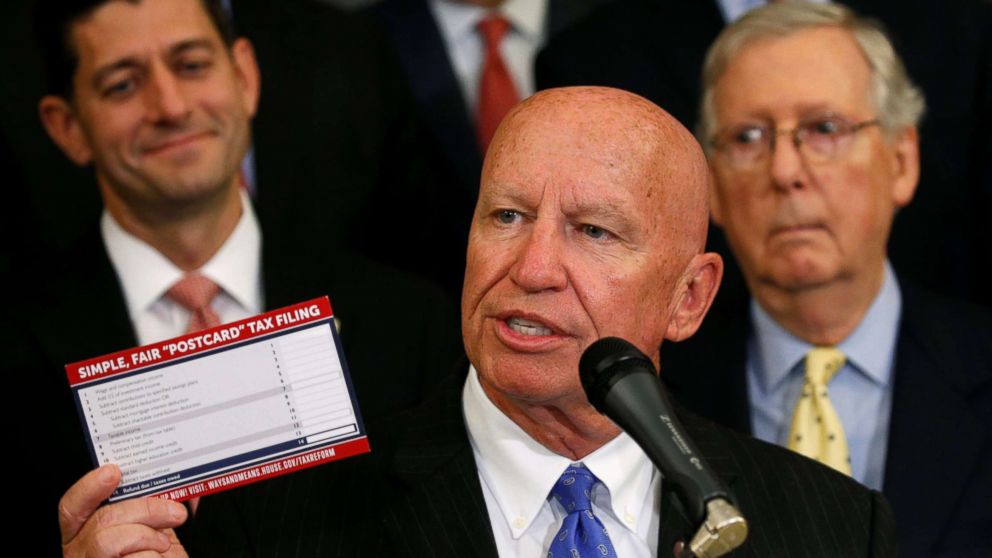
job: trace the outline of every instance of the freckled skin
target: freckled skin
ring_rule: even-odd
[[[668,115],[639,96],[604,88],[572,88],[539,93],[513,110],[500,127],[487,156],[470,237],[462,311],[463,334],[469,358],[476,367],[484,390],[495,404],[539,441],[561,454],[582,455],[614,437],[618,431],[588,405],[578,379],[577,363],[585,348],[600,337],[614,335],[628,339],[656,361],[662,339],[687,337],[698,325],[713,293],[687,294],[701,267],[714,293],[721,269],[718,256],[700,253],[705,240],[707,169],[701,151],[690,134]],[[507,325],[509,316],[518,316],[552,329],[552,335],[532,337],[517,336]]]

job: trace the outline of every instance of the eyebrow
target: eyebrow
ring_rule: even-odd
[[[141,59],[134,56],[129,56],[98,68],[94,75],[92,82],[95,88],[99,88],[101,83],[110,75],[116,72],[124,69],[139,68],[142,66]],[[216,50],[213,42],[205,38],[196,38],[182,41],[169,48],[168,55],[172,57],[188,51],[202,48],[212,52]]]
[[[515,207],[530,207],[534,205],[523,196],[518,193],[517,189],[508,187],[502,188],[488,188],[483,190],[478,201],[479,205],[483,207],[492,207],[508,205]]]

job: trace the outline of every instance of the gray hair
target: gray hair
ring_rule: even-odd
[[[700,122],[697,128],[698,139],[709,155],[712,148],[711,141],[717,127],[714,94],[715,84],[725,72],[729,63],[748,43],[760,39],[786,36],[802,30],[818,27],[835,27],[850,31],[870,67],[869,99],[876,111],[882,130],[890,135],[907,127],[917,125],[925,109],[924,95],[911,81],[904,66],[882,28],[876,21],[861,17],[842,5],[831,3],[820,4],[798,1],[767,5],[749,12],[740,19],[723,30],[708,51],[703,68],[703,90]]]

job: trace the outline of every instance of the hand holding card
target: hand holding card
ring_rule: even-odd
[[[109,497],[111,502],[142,496],[156,496],[181,501],[368,451],[369,447],[338,338],[329,301],[323,297],[196,333],[65,366],[96,466],[113,463],[121,468],[122,481]]]

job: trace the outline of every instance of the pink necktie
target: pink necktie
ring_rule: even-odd
[[[211,303],[220,290],[219,286],[210,279],[197,273],[192,273],[186,275],[178,281],[167,291],[166,295],[191,313],[190,321],[185,332],[190,333],[219,325],[221,322],[219,317],[213,309]]]
[[[506,19],[497,14],[488,17],[479,22],[477,27],[484,41],[484,62],[479,87],[479,95],[477,129],[479,145],[484,155],[500,122],[507,113],[519,100],[519,94],[500,52],[500,45],[510,25]]]
[[[216,326],[221,324],[220,318],[212,308],[211,303],[220,290],[219,286],[210,279],[197,273],[186,274],[167,291],[166,295],[191,313],[190,321],[185,332],[190,333]],[[198,496],[186,502],[190,510],[191,515],[196,513],[200,499]]]

